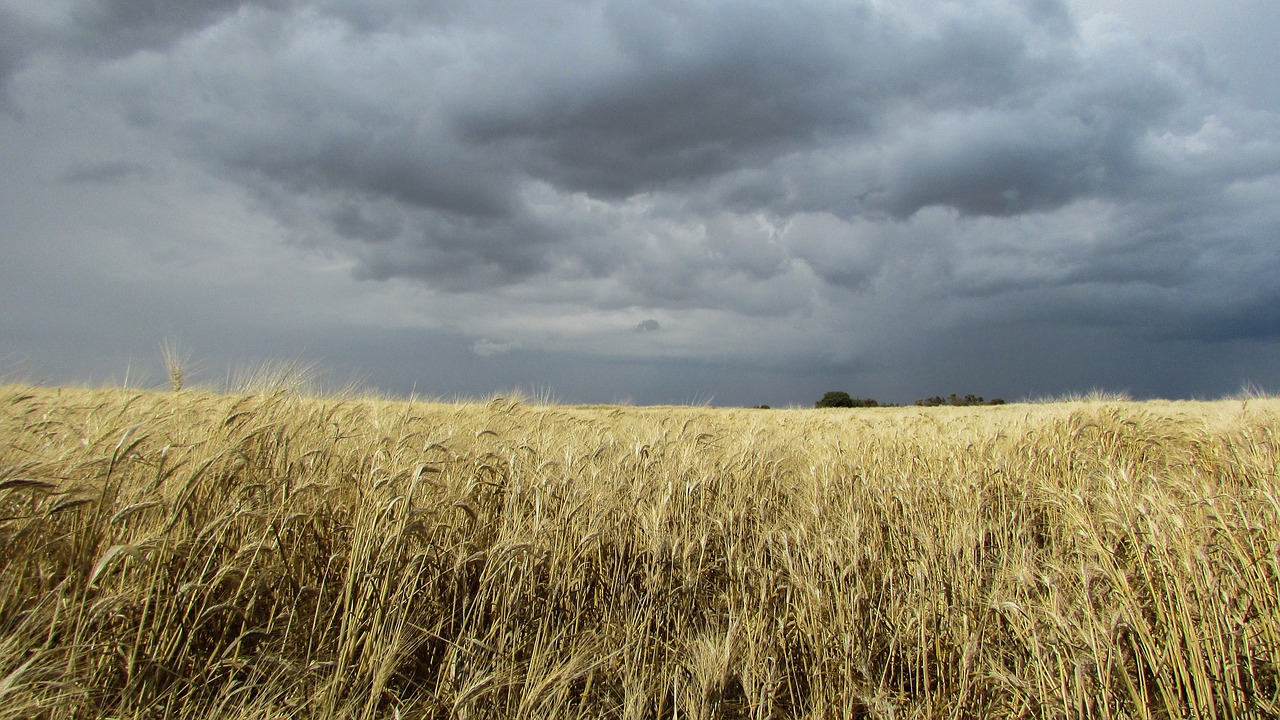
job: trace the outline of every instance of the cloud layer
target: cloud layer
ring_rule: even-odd
[[[84,109],[89,142],[61,150],[60,183],[194,194],[211,187],[240,205],[267,242],[297,249],[299,262],[329,262],[347,272],[343,293],[368,293],[407,304],[362,322],[457,332],[481,358],[540,351],[611,360],[659,359],[855,369],[918,348],[921,337],[1062,329],[1062,338],[1098,326],[1158,343],[1280,340],[1280,151],[1278,111],[1232,93],[1213,57],[1193,39],[1144,37],[1116,15],[1084,17],[1061,0],[974,0],[958,3],[801,0],[790,2],[441,2],[154,2],[71,2],[61,11],[12,2],[0,9],[0,67],[11,142],[43,119]]]

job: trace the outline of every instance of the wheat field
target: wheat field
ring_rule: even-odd
[[[410,402],[272,389],[235,393],[9,386],[0,396],[0,718],[1240,718],[1280,716],[1280,401],[1262,398],[1201,402],[1062,402],[975,408],[792,410],[557,406],[503,397],[480,403]]]

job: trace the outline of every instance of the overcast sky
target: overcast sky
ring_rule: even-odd
[[[162,382],[160,342],[178,342],[207,382],[268,360],[313,362],[336,383],[353,379],[392,394],[481,396],[519,386],[568,402],[809,405],[829,389],[900,403],[952,392],[1020,399],[1100,387],[1144,397],[1218,397],[1250,383],[1280,391],[1280,28],[1280,4],[1270,0],[734,0],[431,0],[0,0],[0,374],[47,383]]]

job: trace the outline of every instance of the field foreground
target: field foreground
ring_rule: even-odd
[[[499,399],[485,404],[441,404],[301,396],[284,390],[247,395],[10,387],[0,396],[0,718],[544,718],[1239,718],[1280,716],[1280,457],[1276,446],[1280,401],[1260,399],[1198,403],[1069,403],[964,409],[774,410],[543,407]]]

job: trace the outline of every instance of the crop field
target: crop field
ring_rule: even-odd
[[[1280,716],[1280,401],[1261,397],[1204,402],[1081,401],[980,407],[772,410],[562,406],[500,398],[478,403],[406,402],[279,389],[237,393],[56,388],[0,385],[0,718],[91,718],[1251,718]]]

